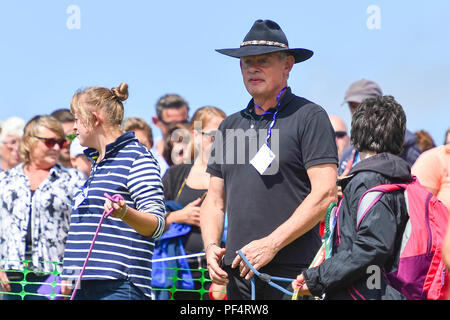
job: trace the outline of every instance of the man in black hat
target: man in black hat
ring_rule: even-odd
[[[245,109],[226,118],[219,127],[219,133],[215,140],[207,171],[212,175],[207,196],[201,208],[201,226],[210,277],[216,284],[227,285],[228,299],[249,299],[251,292],[250,278],[254,275],[236,252],[240,250],[256,269],[273,276],[294,278],[298,272],[308,266],[321,244],[318,223],[323,218],[330,203],[336,200],[337,154],[333,128],[326,113],[320,106],[293,94],[287,84],[289,74],[294,64],[309,59],[313,53],[306,49],[290,49],[284,32],[275,22],[268,20],[257,20],[238,49],[216,50],[222,54],[239,58],[245,87],[253,98]],[[281,299],[289,297],[256,278],[256,299]],[[225,212],[227,212],[228,224],[226,247],[221,249],[220,244],[224,223]],[[289,289],[289,282],[284,286]]]

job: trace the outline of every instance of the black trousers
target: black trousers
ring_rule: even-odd
[[[239,267],[232,269],[230,265],[226,265],[222,267],[228,274],[229,282],[227,286],[227,295],[229,300],[251,300],[251,281],[240,277]],[[255,280],[255,300],[290,300],[291,296],[286,294],[278,289],[273,287],[260,279],[256,276],[254,276]],[[280,277],[294,279],[307,267],[303,265],[285,265],[269,264],[257,271],[265,273],[273,277]],[[292,292],[291,282],[277,281],[271,280],[274,282],[289,291]]]

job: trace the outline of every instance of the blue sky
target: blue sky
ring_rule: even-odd
[[[256,19],[271,19],[278,22],[288,37],[290,46],[307,48],[316,52],[310,60],[294,66],[288,83],[295,93],[322,105],[329,114],[338,114],[350,125],[351,118],[347,106],[341,106],[345,91],[351,83],[362,78],[371,79],[380,84],[384,93],[393,95],[404,107],[408,120],[408,128],[412,131],[424,129],[430,132],[438,145],[442,143],[445,131],[450,125],[450,24],[448,20],[450,1],[445,0],[424,2],[399,0],[395,1],[379,0],[315,1],[290,0],[280,1],[203,1],[156,1],[130,0],[126,2],[113,0],[28,1],[18,0],[3,2],[0,14],[1,45],[0,56],[0,120],[15,115],[27,120],[37,114],[49,113],[58,108],[69,107],[71,97],[77,89],[95,85],[113,87],[124,81],[129,84],[130,96],[125,105],[125,116],[140,116],[150,122],[155,112],[154,103],[165,93],[178,93],[188,100],[192,113],[196,108],[206,105],[214,105],[231,114],[245,107],[250,98],[242,83],[238,60],[216,53],[213,49],[237,47]],[[371,5],[379,9],[379,29],[368,29],[367,21],[375,17],[373,11],[366,12]],[[67,9],[71,6],[79,9],[79,15]],[[73,21],[79,22],[79,28],[68,28],[74,26]],[[155,129],[154,136],[161,134]]]

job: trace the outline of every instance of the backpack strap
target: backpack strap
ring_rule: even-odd
[[[381,198],[385,193],[403,189],[407,186],[403,184],[386,184],[384,185],[380,185],[372,188],[363,193],[358,203],[357,212],[357,231],[358,231],[361,223],[364,218],[369,211]]]

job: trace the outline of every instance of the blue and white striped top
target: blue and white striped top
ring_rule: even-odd
[[[146,296],[151,297],[151,286],[152,258],[154,247],[154,241],[162,235],[165,225],[165,213],[163,188],[158,164],[150,152],[138,142],[133,132],[127,132],[121,136],[114,142],[107,145],[104,159],[93,165],[90,176],[76,199],[81,199],[80,203],[75,202],[71,217],[69,232],[65,250],[62,276],[62,280],[76,280],[81,270],[97,227],[104,210],[105,192],[111,195],[121,194],[129,207],[158,216],[158,226],[154,234],[149,237],[143,237],[119,218],[109,217],[104,220],[101,227],[83,276],[81,280],[122,279],[127,279],[143,291]],[[84,153],[89,157],[95,160],[98,156],[98,151],[88,148]]]

